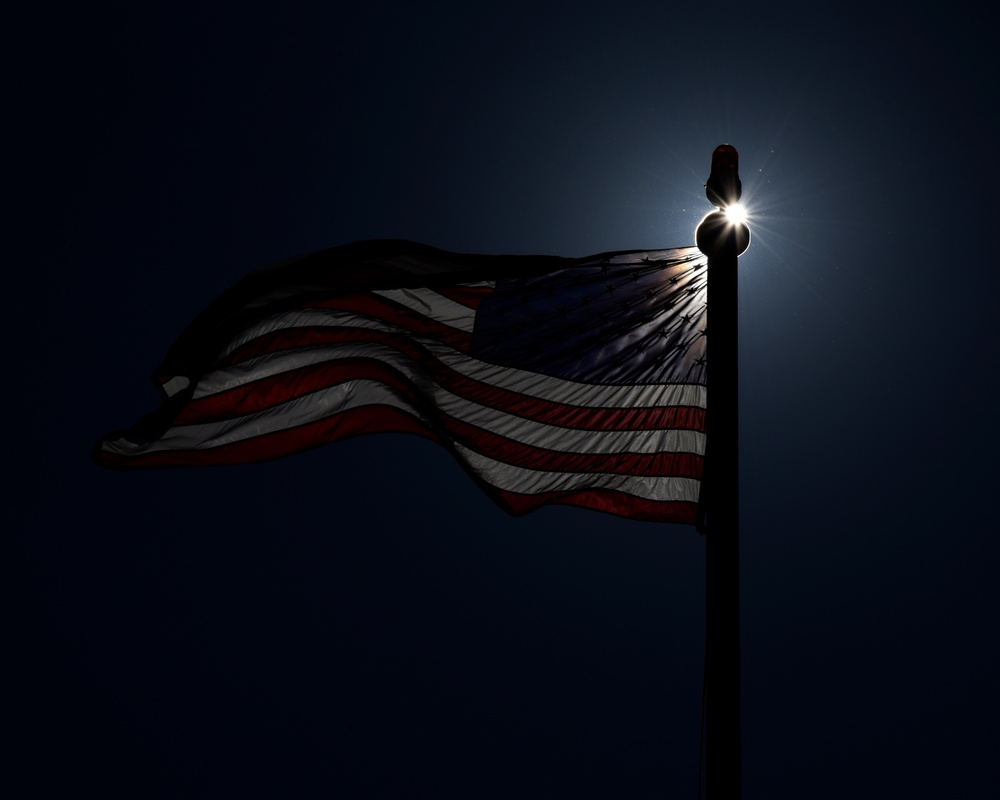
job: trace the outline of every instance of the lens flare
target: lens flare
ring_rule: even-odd
[[[727,206],[724,210],[726,217],[731,223],[736,224],[742,223],[746,221],[747,215],[746,208],[741,204],[737,203],[732,205]]]

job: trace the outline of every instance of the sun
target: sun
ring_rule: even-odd
[[[741,203],[737,203],[725,207],[724,212],[730,223],[737,224],[745,222],[747,218],[747,212],[745,207]]]

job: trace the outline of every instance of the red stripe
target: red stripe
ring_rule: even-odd
[[[145,468],[244,464],[274,459],[365,433],[384,432],[412,433],[440,443],[441,439],[420,422],[401,410],[384,406],[371,406],[352,410],[299,427],[211,449],[183,451],[159,451],[132,457],[100,452],[96,456],[99,463],[107,467]],[[682,501],[651,501],[611,489],[591,489],[568,492],[550,492],[532,495],[503,491],[473,476],[490,495],[513,514],[521,515],[547,504],[570,504],[637,519],[691,524],[695,521],[696,503]]]
[[[686,501],[653,501],[610,489],[596,489],[573,492],[555,492],[527,495],[509,492],[490,487],[487,492],[512,514],[520,516],[547,504],[561,504],[578,506],[638,520],[684,524],[696,524],[698,503]]]
[[[418,388],[403,376],[380,362],[368,359],[346,359],[337,362],[315,365],[323,388],[336,385],[344,381],[362,379],[377,381],[387,386],[418,408],[457,441],[495,460],[535,470],[589,473],[608,473],[665,476],[701,477],[701,456],[690,453],[573,453],[528,445],[455,418],[426,403]],[[280,375],[257,383],[268,385],[266,390],[244,394],[250,387],[240,387],[242,397],[235,403],[236,409],[229,405],[216,410],[231,412],[215,419],[226,419],[238,415],[253,413],[307,393],[299,383]],[[191,415],[189,404],[174,421],[175,426],[208,422],[207,418]],[[608,416],[610,412],[598,408],[595,415]],[[217,395],[204,399],[210,401],[218,399]],[[281,414],[281,409],[274,409],[272,413]]]
[[[246,346],[231,357],[240,361],[267,353],[327,344],[373,342],[393,347],[415,363],[439,385],[451,392],[477,403],[539,422],[577,429],[598,431],[682,429],[704,431],[705,409],[683,406],[629,409],[582,407],[538,399],[472,379],[446,366],[421,346],[404,336],[384,332],[359,329],[323,329],[278,330]],[[229,418],[235,414],[251,413],[348,379],[337,367],[347,359],[306,366],[191,401],[177,420],[178,425]],[[352,377],[369,377],[365,373]]]
[[[306,304],[302,308],[315,308],[347,311],[363,315],[398,326],[416,335],[432,338],[463,352],[470,352],[472,341],[472,335],[466,332],[439,322],[378,295],[365,293],[352,293]]]
[[[632,453],[626,452],[604,453],[579,453],[558,451],[525,444],[502,436],[441,413],[439,422],[453,440],[494,460],[520,468],[551,472],[565,472],[587,474],[613,474],[655,477],[680,477],[701,479],[703,456],[691,453]]]
[[[387,406],[368,406],[353,409],[300,426],[217,447],[195,450],[157,451],[130,456],[100,452],[98,460],[102,465],[112,467],[144,468],[174,466],[193,466],[226,465],[267,461],[366,433],[399,432],[419,434],[440,443],[439,439],[418,420],[401,410]]]
[[[434,291],[443,296],[455,302],[474,310],[477,309],[481,302],[491,295],[494,291],[492,287],[470,287],[458,285],[453,286],[439,287],[435,287]]]
[[[680,477],[700,479],[703,459],[700,455],[688,453],[579,453],[558,451],[521,443],[438,412],[432,415],[430,437],[439,442],[453,441],[496,461],[517,468],[551,472],[634,475],[654,477]],[[294,442],[298,440],[300,430],[315,428],[322,420],[274,432],[242,442],[189,451],[196,461],[206,460],[210,463],[233,463],[226,458],[218,462],[216,451],[228,452],[238,446],[243,457],[254,461],[277,457],[272,455],[255,456],[259,443],[266,453],[270,452],[270,440],[288,433]],[[345,430],[339,429],[324,441],[331,441],[351,435],[399,430],[395,428],[384,429],[377,423],[385,409],[393,407],[378,405],[369,405],[344,411],[332,416],[353,420]],[[162,456],[152,452],[136,458],[159,460]],[[372,410],[372,422],[367,421],[364,415],[365,410]],[[416,419],[400,410],[409,419]],[[302,449],[312,445],[302,444]]]

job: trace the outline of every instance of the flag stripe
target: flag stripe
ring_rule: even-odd
[[[702,455],[684,452],[637,453],[624,451],[615,453],[585,453],[546,449],[506,438],[443,414],[438,420],[441,426],[456,442],[466,444],[470,450],[511,466],[545,472],[598,473],[638,476],[700,478],[703,459]]]
[[[471,309],[477,309],[483,300],[491,294],[493,289],[493,282],[485,282],[478,284],[470,284],[440,287],[435,287],[435,291],[444,296]]]
[[[704,434],[698,431],[668,429],[649,431],[588,431],[545,424],[483,406],[449,392],[428,381],[421,389],[420,397],[444,414],[479,427],[486,426],[499,435],[533,447],[594,454],[671,452],[702,454],[704,450]],[[204,449],[312,422],[348,407],[383,404],[410,409],[415,407],[398,389],[381,381],[349,380],[287,401],[257,412],[208,423],[173,426],[159,441],[148,445],[150,450],[176,448]]]
[[[576,448],[570,436],[558,435],[558,448],[542,446],[543,440],[537,436],[533,442],[526,441],[524,436],[502,435],[503,426],[488,418],[489,426],[478,425],[447,413],[448,403],[426,404],[426,395],[418,386],[384,363],[369,359],[353,359],[324,366],[334,374],[324,375],[331,393],[344,384],[381,383],[366,401],[374,404],[383,389],[390,398],[387,403],[404,400],[407,408],[421,408],[435,428],[444,429],[456,441],[465,443],[474,449],[510,463],[554,471],[607,472],[663,476],[673,474],[696,478],[700,474],[701,452],[687,452],[681,447],[675,450],[661,444],[660,451],[633,452],[622,444],[608,452]],[[246,399],[253,400],[260,396],[281,398],[285,386],[279,381],[268,390],[253,391]],[[273,416],[294,425],[301,423],[303,408]],[[206,428],[198,426],[192,434],[194,440],[207,442],[212,439]],[[630,437],[643,443],[649,435],[634,431]],[[322,396],[315,401],[318,405],[329,406],[330,400]],[[247,416],[251,413],[241,401],[236,404]],[[179,418],[175,423],[175,431],[183,432],[182,423]],[[218,420],[220,431],[226,424],[225,420]],[[256,436],[260,431],[255,426],[251,431]],[[459,405],[464,413],[469,409]],[[166,446],[177,445],[167,441]]]
[[[548,492],[531,495],[524,495],[495,489],[489,493],[511,513],[519,516],[550,504],[572,505],[638,520],[694,525],[697,521],[698,503],[694,501],[655,501],[608,489],[599,488],[576,492]]]
[[[447,446],[448,442],[436,433],[428,422],[399,407],[377,405],[349,408],[293,428],[261,434],[251,438],[235,439],[208,449],[175,449],[141,448],[141,452],[124,452],[108,442],[105,464],[118,467],[127,460],[129,467],[151,467],[236,464],[268,460],[357,435],[379,432],[415,433]],[[555,493],[578,493],[597,488],[656,502],[696,502],[699,481],[693,478],[670,476],[641,476],[586,472],[582,473],[533,470],[501,462],[467,448],[452,444],[450,448],[473,477],[497,490],[520,495],[541,495]]]
[[[223,358],[260,335],[284,327],[297,327],[304,324],[323,325],[342,317],[365,320],[415,335],[432,338],[462,352],[469,352],[472,340],[471,331],[462,330],[430,317],[421,316],[389,299],[373,294],[352,294],[321,300],[311,300],[306,307],[274,315],[252,325],[233,339],[219,356]]]
[[[587,430],[651,430],[662,428],[704,430],[704,409],[674,405],[626,409],[589,407],[525,397],[515,392],[473,380],[444,365],[413,340],[380,332],[347,330],[322,332],[336,335],[344,341],[340,347],[332,347],[328,336],[325,347],[312,350],[313,363],[295,365],[283,371],[209,395],[200,396],[189,403],[175,420],[177,425],[209,422],[231,416],[235,408],[241,413],[253,413],[293,398],[334,385],[341,380],[363,377],[382,377],[381,364],[389,364],[412,383],[425,375],[450,392],[504,412],[551,424]],[[303,339],[296,336],[294,342],[301,347]],[[376,337],[373,342],[366,342],[362,337]]]
[[[612,408],[628,408],[677,405],[704,409],[706,405],[705,386],[693,383],[655,384],[639,386],[627,385],[587,384],[566,380],[535,372],[497,365],[471,358],[433,340],[411,337],[440,362],[471,379],[539,399],[558,398],[571,405]],[[263,334],[291,328],[328,327],[355,327],[360,329],[399,333],[398,327],[357,315],[314,311],[303,311],[268,320],[266,324],[253,330]],[[266,375],[326,360],[317,348],[304,345],[302,351],[288,354],[288,361],[277,368],[263,361],[257,366],[261,372],[239,371],[220,369],[200,381],[195,397],[226,390]],[[255,352],[258,348],[249,344],[239,352]],[[319,344],[321,333],[307,334],[315,337],[314,342]],[[239,356],[233,349],[229,358]]]
[[[469,334],[473,332],[475,320],[475,309],[467,305],[463,305],[432,289],[408,288],[408,289],[375,291],[375,294],[410,310],[418,314],[420,318],[430,318],[437,322],[462,331]]]
[[[659,502],[678,501],[696,502],[699,494],[699,481],[681,477],[642,476],[601,473],[561,473],[513,467],[457,445],[458,453],[469,465],[473,474],[501,490],[521,494],[537,494],[556,491],[578,491],[582,488],[604,488]]]

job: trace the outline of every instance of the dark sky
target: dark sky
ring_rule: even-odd
[[[659,3],[505,3],[105,4],[43,9],[10,21],[7,116],[9,332],[18,334],[7,348],[8,537],[14,544],[7,644],[10,796],[194,797],[501,798],[696,796],[704,616],[704,540],[691,530],[558,507],[513,519],[492,504],[441,449],[410,436],[365,437],[260,466],[131,474],[104,472],[89,461],[94,440],[156,406],[148,375],[192,316],[253,267],[362,238],[408,238],[454,251],[584,256],[604,251],[693,245],[712,148],[724,141],[737,146],[754,238],[740,265],[744,798],[992,798],[1000,781],[997,488],[997,130],[995,46],[984,19],[953,3],[933,12],[911,4],[854,14],[834,4],[712,4],[680,11]]]

